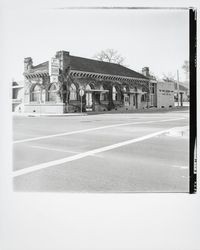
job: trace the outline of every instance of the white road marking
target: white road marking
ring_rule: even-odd
[[[72,154],[76,153],[75,154],[81,153],[80,152],[68,150],[63,150],[55,148],[46,147],[38,146],[31,146],[31,148],[41,149],[45,150],[54,151],[68,153],[74,153]]]
[[[37,171],[38,170],[45,169],[53,166],[62,164],[73,161],[78,160],[82,158],[103,152],[118,148],[124,146],[134,143],[149,139],[151,138],[170,131],[172,128],[170,129],[164,130],[146,135],[141,137],[132,139],[118,143],[107,146],[106,146],[92,150],[82,153],[77,154],[75,155],[60,159],[51,161],[49,162],[43,163],[36,165],[23,169],[14,171],[13,173],[13,177],[21,176],[22,175]]]
[[[80,152],[68,150],[62,150],[55,148],[44,147],[38,146],[31,146],[29,147],[39,149],[53,151],[62,152],[66,153],[79,154]],[[100,158],[102,158],[102,156],[98,155],[99,156],[95,155],[90,155],[92,156]]]
[[[181,166],[181,169],[189,169],[189,166]]]
[[[69,132],[62,133],[49,135],[45,136],[36,137],[27,139],[19,140],[13,142],[14,144],[27,142],[39,140],[51,138],[56,137],[70,135],[75,134],[88,132],[93,131],[104,129],[117,127],[138,124],[145,124],[159,122],[173,121],[185,119],[186,118],[177,118],[175,119],[169,119],[161,120],[141,122],[137,122],[125,123],[109,125],[98,127],[86,129],[73,131]]]
[[[184,126],[182,127],[178,127],[173,130],[170,131],[167,135],[167,136],[176,137],[187,138],[189,135],[189,128],[188,126]]]
[[[187,166],[173,165],[171,166],[177,168],[184,170],[186,169],[189,170],[189,165]]]

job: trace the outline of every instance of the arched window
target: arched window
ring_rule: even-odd
[[[70,100],[77,100],[77,90],[76,86],[72,83],[70,87]]]
[[[113,101],[116,101],[117,99],[117,92],[116,87],[113,86],[112,91],[112,97]]]
[[[89,84],[87,84],[86,89],[87,90],[91,90],[91,88]]]
[[[50,87],[48,93],[48,100],[52,102],[56,102],[57,100],[57,86],[53,83]]]
[[[125,87],[124,85],[123,90],[126,94],[128,91],[128,87],[126,86]]]
[[[35,86],[32,91],[32,101],[35,102],[40,102],[41,100],[41,89],[39,85],[35,85]]]

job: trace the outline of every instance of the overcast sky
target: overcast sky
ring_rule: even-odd
[[[165,74],[170,73],[176,75],[177,70],[179,70],[180,80],[184,80],[184,74],[181,68],[185,60],[189,59],[189,16],[187,10],[65,10],[51,10],[53,9],[26,11],[21,10],[8,10],[4,12],[3,21],[3,32],[4,52],[6,56],[5,62],[9,63],[10,73],[10,79],[18,80],[23,79],[23,61],[24,57],[32,57],[35,65],[47,60],[51,57],[55,55],[56,51],[63,50],[69,51],[71,55],[91,58],[98,52],[104,49],[111,48],[117,50],[122,56],[126,58],[125,63],[129,68],[140,72],[143,66],[148,66],[155,75],[161,77]]]

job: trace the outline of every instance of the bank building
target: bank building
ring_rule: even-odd
[[[96,112],[117,110],[122,111],[141,109],[152,107],[158,107],[158,92],[157,94],[158,83],[153,79],[150,76],[148,67],[144,67],[140,73],[118,64],[106,62],[85,58],[70,55],[68,51],[58,51],[50,60],[34,66],[32,58],[28,57],[24,59],[24,88],[15,86],[15,91],[23,90],[23,112],[30,113],[37,113],[60,114],[74,112]],[[173,106],[173,87],[168,92],[166,101],[166,106]],[[15,105],[13,109],[17,109],[21,105]]]

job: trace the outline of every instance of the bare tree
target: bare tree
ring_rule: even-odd
[[[169,74],[163,74],[163,80],[167,82],[174,82],[175,80],[175,75],[170,72],[167,73]]]
[[[101,61],[110,62],[118,64],[123,65],[123,63],[125,59],[125,58],[121,56],[118,52],[118,51],[111,49],[105,49],[107,50],[103,50],[95,55],[94,54],[94,58]]]
[[[182,68],[183,69],[186,76],[186,80],[190,79],[189,78],[189,61],[187,60],[185,60],[183,65]]]
[[[183,65],[182,68],[183,69],[185,73],[189,73],[189,61],[185,60]]]

